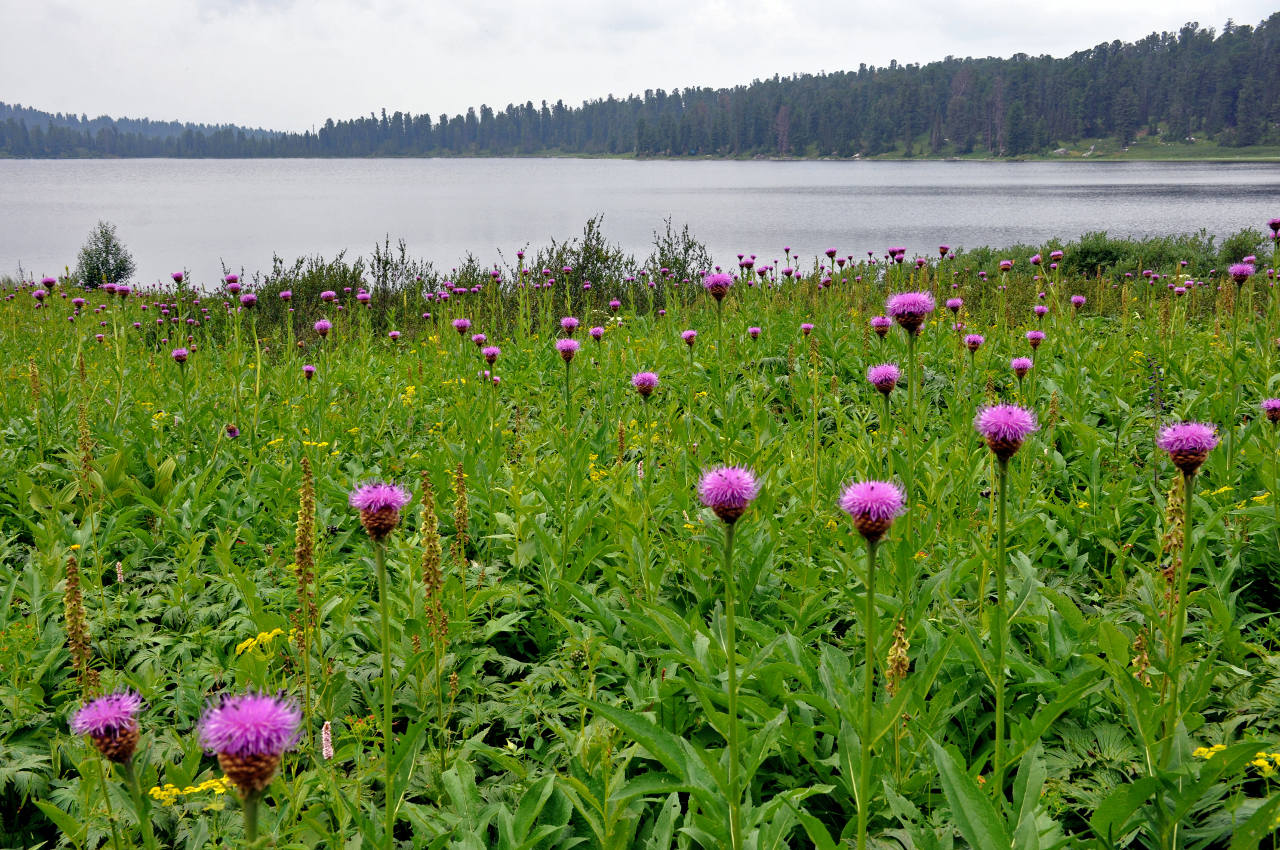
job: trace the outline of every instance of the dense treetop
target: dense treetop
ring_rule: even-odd
[[[1135,43],[1110,42],[1063,57],[953,58],[922,65],[861,66],[855,71],[770,78],[731,88],[691,88],[593,100],[574,108],[562,102],[511,104],[501,111],[485,105],[455,116],[385,112],[348,120],[328,120],[315,132],[277,133],[233,127],[53,115],[0,103],[0,155],[27,157],[122,156],[222,157],[488,155],[570,154],[664,156],[759,156],[962,155],[974,153],[1013,156],[1046,152],[1078,140],[1108,137],[1125,143],[1144,133],[1172,142],[1209,138],[1232,148],[1280,142],[1280,15],[1279,11],[1255,27],[1228,22],[1220,31],[1189,22],[1176,32],[1154,33]]]

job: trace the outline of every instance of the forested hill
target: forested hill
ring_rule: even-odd
[[[1255,27],[1227,23],[1220,32],[1191,22],[1177,32],[1155,33],[1135,43],[1111,42],[1064,57],[950,58],[924,65],[861,66],[857,71],[771,78],[728,89],[695,88],[589,101],[577,107],[527,103],[497,110],[485,105],[453,117],[399,112],[325,123],[318,131],[296,134],[105,119],[37,122],[0,104],[0,156],[148,156],[215,157],[583,154],[588,155],[692,156],[1021,155],[1044,153],[1083,139],[1110,138],[1122,144],[1144,135],[1172,143],[1209,139],[1228,148],[1280,143],[1280,15],[1279,11]]]

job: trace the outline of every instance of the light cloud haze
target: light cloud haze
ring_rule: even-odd
[[[526,3],[383,0],[148,0],[105,2],[0,0],[6,48],[0,55],[0,100],[55,111],[306,130],[328,118],[348,118],[379,110],[452,115],[483,103],[500,110],[508,103],[562,99],[573,106],[585,99],[691,86],[728,86],[778,74],[856,69],[860,63],[923,62],[953,56],[1063,55],[1107,41],[1138,39],[1153,31],[1173,31],[1189,20],[1220,29],[1226,20],[1253,25],[1274,11],[1274,3],[1255,0],[1139,2],[1097,0],[1039,3],[1004,0],[918,0],[909,3],[821,0],[656,0],[613,2],[594,0],[538,0]]]

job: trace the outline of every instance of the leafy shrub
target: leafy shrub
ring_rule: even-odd
[[[131,255],[117,236],[115,225],[101,219],[94,228],[79,253],[77,271],[79,278],[86,286],[95,287],[103,283],[117,283],[127,281],[136,268]]]

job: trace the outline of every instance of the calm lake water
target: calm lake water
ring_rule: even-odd
[[[139,280],[153,281],[185,267],[201,282],[217,279],[223,262],[235,271],[269,269],[273,252],[289,260],[302,255],[366,254],[385,236],[406,239],[410,252],[447,270],[469,250],[485,262],[497,261],[500,248],[511,261],[517,249],[579,234],[588,217],[602,212],[604,234],[643,260],[665,216],[690,227],[721,263],[734,264],[739,251],[774,260],[789,245],[807,261],[830,246],[855,257],[896,243],[931,256],[940,242],[956,247],[1038,242],[1099,229],[1127,237],[1206,230],[1224,235],[1280,215],[1280,164],[1154,163],[799,162],[634,161],[555,159],[141,160],[0,161],[0,275],[23,269],[38,277],[74,264],[79,247],[97,219],[112,221],[137,262]]]

